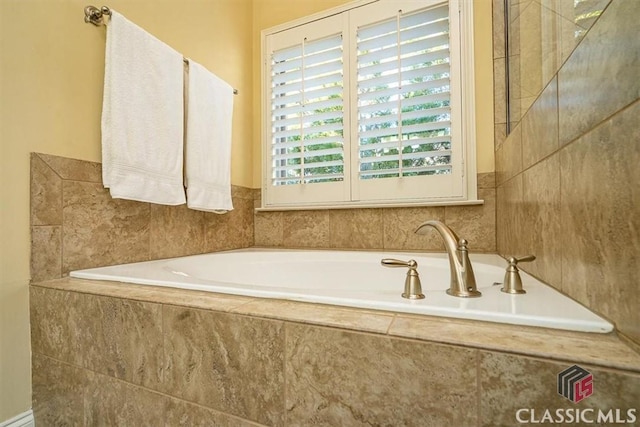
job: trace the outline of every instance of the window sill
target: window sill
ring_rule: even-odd
[[[450,201],[437,201],[409,203],[370,203],[328,204],[298,206],[272,206],[255,208],[256,212],[291,211],[298,210],[324,210],[347,209],[391,208],[429,207],[444,206],[459,206],[484,205],[484,200]]]

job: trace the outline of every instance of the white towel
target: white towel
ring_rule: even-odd
[[[110,189],[112,197],[169,205],[185,204],[183,180],[183,132],[184,128],[183,93],[183,58],[181,54],[128,20],[113,10],[107,31],[104,93],[102,119],[102,147],[103,185]]]
[[[230,173],[233,100],[233,88],[227,83],[210,72],[201,65],[189,59],[189,66],[186,145],[186,168],[187,206],[192,209],[222,213],[233,209],[231,195]]]

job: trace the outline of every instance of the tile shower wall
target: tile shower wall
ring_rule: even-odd
[[[543,74],[549,77],[523,110],[522,119],[514,122],[513,131],[504,139],[506,118],[504,75],[504,27],[501,22],[503,0],[495,0],[494,5],[494,43],[496,127],[497,249],[504,256],[533,253],[538,259],[522,268],[613,321],[622,333],[640,345],[640,277],[638,267],[640,255],[640,131],[637,120],[640,115],[640,9],[635,1],[619,0],[595,2],[602,13],[593,15],[588,24],[553,7],[554,2],[532,0],[516,4],[517,16],[531,15],[528,22],[539,16],[555,16],[562,25],[577,25],[574,39],[556,40],[559,58],[556,69],[545,68]],[[527,43],[521,40],[519,55],[537,55],[541,52],[526,50]],[[522,40],[525,34],[515,18],[511,23]],[[542,31],[529,28],[527,35]]]
[[[32,153],[31,158],[31,274],[33,282],[58,278],[76,269],[205,253],[215,251],[249,247],[253,245],[253,193],[250,189],[232,186],[234,210],[228,214],[220,215],[188,209],[186,205],[178,206],[166,206],[111,198],[108,192],[102,185],[100,164],[43,154]]]

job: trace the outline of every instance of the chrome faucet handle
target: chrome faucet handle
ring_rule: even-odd
[[[408,299],[423,299],[426,297],[422,292],[420,279],[417,270],[418,263],[412,259],[408,261],[404,261],[396,259],[386,258],[381,260],[381,264],[386,267],[407,267],[408,269],[405,281],[405,288],[402,297]]]
[[[506,270],[502,291],[503,292],[511,294],[523,294],[527,292],[522,287],[522,282],[517,264],[520,262],[530,262],[537,258],[533,255],[528,255],[519,258],[513,257],[507,258],[508,266]]]

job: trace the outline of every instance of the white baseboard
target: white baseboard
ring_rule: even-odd
[[[12,418],[3,422],[0,422],[0,427],[35,427],[35,423],[32,410],[29,410]]]

